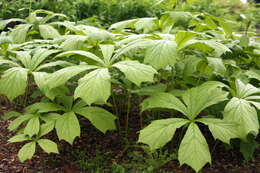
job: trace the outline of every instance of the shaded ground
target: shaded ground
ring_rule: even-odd
[[[159,157],[155,156],[151,157],[141,149],[139,145],[129,144],[125,137],[120,136],[117,132],[109,132],[108,134],[104,135],[96,130],[85,120],[81,120],[82,130],[81,138],[78,138],[75,142],[73,147],[64,142],[59,142],[60,155],[47,155],[37,148],[37,153],[31,161],[27,161],[23,164],[18,161],[17,155],[18,151],[22,144],[8,144],[7,141],[12,135],[7,129],[9,122],[0,120],[0,173],[93,173],[110,172],[121,173],[125,172],[136,173],[145,173],[152,169],[160,166],[160,163],[170,158],[170,153],[162,152]],[[260,151],[256,151],[256,157],[255,161],[249,163],[245,163],[241,155],[237,149],[226,151],[221,143],[217,144],[212,156],[213,164],[203,169],[202,173],[260,173]],[[178,162],[173,160],[155,171],[153,172],[158,172],[167,173],[171,172],[176,173],[192,173],[193,171],[189,168],[185,166],[179,167]],[[137,129],[139,128],[139,124],[132,123],[128,123],[135,126],[132,126],[128,136],[129,141],[137,141]],[[175,149],[171,149],[172,144],[169,144],[168,147],[171,151]],[[57,140],[55,136],[50,136],[53,140]],[[132,119],[131,121],[136,121],[136,119]],[[214,146],[213,142],[210,146]]]

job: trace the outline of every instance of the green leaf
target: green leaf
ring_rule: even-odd
[[[167,66],[174,66],[175,62],[176,64],[177,56],[177,51],[176,49],[177,45],[174,41],[166,40],[155,40],[153,45],[146,50],[145,58],[144,59],[144,63],[147,63],[151,65],[157,69],[162,69],[166,67]]]
[[[8,127],[8,130],[12,131],[17,129],[23,122],[28,120],[32,118],[32,117],[36,115],[30,114],[25,114],[21,116],[20,116],[11,122]]]
[[[178,46],[178,49],[181,49],[187,41],[191,40],[193,38],[197,35],[197,33],[189,31],[179,31],[176,35],[175,40]]]
[[[104,109],[97,107],[85,107],[77,110],[75,110],[77,114],[79,114],[83,116],[89,120],[97,129],[104,133],[106,133],[107,130],[115,130],[116,128],[115,121],[116,117],[112,114]]]
[[[93,103],[106,103],[106,102],[109,97],[111,93],[111,88],[110,75],[108,69],[104,68],[100,69],[97,69],[87,74],[82,78],[79,80],[79,84],[75,91],[75,98],[81,98],[89,105]]]
[[[99,45],[101,49],[104,59],[105,63],[108,64],[109,64],[111,58],[114,52],[114,45]]]
[[[72,145],[74,140],[77,136],[80,136],[80,127],[79,122],[76,116],[73,112],[69,112],[62,115],[61,118],[57,119],[55,127],[56,129],[57,134],[60,140],[62,140],[62,139],[68,142]]]
[[[231,50],[226,46],[225,45],[214,40],[188,40],[190,41],[186,42],[184,46],[182,47],[184,48],[188,48],[186,47],[196,49],[203,51],[209,51],[214,50],[216,55],[216,56],[220,56],[226,52],[231,52]]]
[[[260,93],[260,89],[253,86],[254,85],[249,84],[245,84],[240,80],[236,80],[236,93],[238,98],[242,98],[246,99],[246,97],[247,97],[254,94]]]
[[[230,101],[226,106],[224,110],[224,120],[228,121],[232,121],[238,124],[239,124],[238,133],[241,139],[246,139],[248,133],[253,132],[255,136],[256,135],[258,134],[259,124],[258,118],[256,110],[253,106],[251,106],[249,102],[243,99],[233,97]]]
[[[189,126],[187,131],[180,145],[180,147],[178,153],[178,158],[179,160],[181,165],[186,164],[190,166],[197,172],[207,163],[211,163],[211,158],[210,153],[207,142],[206,141],[200,130],[196,124],[192,122]]]
[[[225,75],[226,71],[226,68],[224,64],[222,59],[221,58],[217,58],[207,57],[207,62],[208,60],[209,65],[214,71],[216,73],[223,75]]]
[[[33,104],[32,104],[27,107],[26,108],[26,112],[31,113],[37,113],[35,112],[42,113],[57,111],[60,111],[65,109],[61,106],[54,103],[46,102],[38,102]]]
[[[60,36],[59,32],[53,27],[50,25],[46,24],[44,25],[39,25],[39,27],[40,35],[45,39],[52,39],[59,38]]]
[[[8,99],[12,100],[18,96],[24,94],[27,84],[27,78],[28,70],[23,68],[17,67],[13,67],[4,72],[5,73],[1,76],[0,83],[0,93],[5,95],[9,98]]]
[[[37,141],[37,142],[43,150],[49,154],[50,153],[57,153],[57,154],[59,153],[58,148],[56,143],[50,140],[46,139],[41,139]]]
[[[143,82],[153,82],[154,74],[155,74],[158,72],[150,66],[148,65],[142,64],[137,61],[133,61],[127,60],[125,61],[121,61],[113,65],[113,66],[117,68],[124,73],[127,79],[134,83],[138,86]]]
[[[7,112],[3,114],[5,115],[1,116],[1,119],[6,120],[8,120],[14,117],[18,117],[21,116],[21,113],[13,111],[9,111],[11,112]]]
[[[37,49],[34,54],[31,60],[30,64],[30,68],[32,71],[36,70],[39,65],[51,55],[59,52],[59,50],[50,50],[43,48],[39,48],[41,49]]]
[[[140,131],[138,142],[146,144],[148,144],[152,151],[153,150],[154,150],[162,147],[172,139],[177,128],[179,128],[184,125],[188,123],[189,121],[184,119],[178,118],[167,118],[169,119],[158,120],[154,121],[149,125]]]
[[[73,50],[75,51],[69,51],[58,54],[56,57],[62,57],[66,56],[79,55],[95,61],[96,62],[101,63],[99,64],[104,64],[103,60],[101,58],[90,52],[78,50]]]
[[[160,93],[165,92],[167,88],[166,84],[159,83],[159,84],[148,86],[140,88],[141,89],[132,90],[131,93],[135,93],[139,95],[150,95],[150,96],[155,94],[156,93]]]
[[[226,100],[227,100],[227,95],[229,94],[217,86],[222,84],[217,83],[207,82],[198,87],[192,88],[186,91],[182,96],[184,102],[187,107],[187,112],[186,116],[190,119],[192,120],[192,119],[196,118],[201,111],[210,106]]]
[[[26,140],[30,140],[29,139],[25,134],[19,134],[17,135],[16,135],[9,139],[8,142],[14,143],[15,142],[22,142]]]
[[[186,114],[186,108],[184,104],[177,98],[171,94],[167,93],[157,93],[148,98],[143,101],[141,105],[142,109],[142,111],[149,109],[158,108],[162,108],[173,109],[183,113],[184,114]]]
[[[47,84],[50,88],[54,88],[65,84],[68,80],[82,72],[85,71],[93,69],[97,68],[95,67],[97,66],[83,65],[75,65],[77,66],[72,66],[64,68],[55,72],[48,76],[48,78],[46,82]]]
[[[246,141],[242,141],[241,139],[240,144],[240,151],[243,155],[243,156],[247,162],[248,161],[253,160],[254,156],[254,154],[257,148],[259,148],[260,145],[258,143],[255,139],[254,137],[250,136],[248,137],[250,138]]]
[[[260,70],[255,69],[251,68],[253,69],[247,70],[245,74],[251,79],[251,78],[256,79],[259,81],[260,81]]]
[[[47,134],[52,131],[55,127],[55,121],[53,120],[54,121],[50,121],[41,125],[40,128],[39,138],[40,137],[41,137]]]
[[[28,31],[32,25],[30,24],[22,24],[18,25],[11,33],[10,36],[11,36],[14,43],[22,43],[26,41],[27,33]]]
[[[35,116],[31,118],[28,122],[24,130],[24,133],[30,136],[31,138],[33,135],[37,135],[40,129],[40,125],[39,118],[38,116]]]
[[[26,144],[19,150],[18,154],[19,160],[22,162],[26,161],[24,160],[32,159],[33,156],[35,152],[36,144],[35,142],[31,142]]]
[[[66,35],[62,37],[65,37],[66,39],[60,46],[60,48],[67,51],[74,50],[79,50],[83,48],[84,47],[84,43],[87,39],[87,37],[86,36],[76,35]]]
[[[223,120],[214,118],[200,118],[202,119],[198,119],[197,121],[205,124],[208,125],[209,128],[212,134],[215,139],[218,139],[225,143],[229,144],[230,143],[230,139],[239,137],[237,130],[238,124],[236,123]]]

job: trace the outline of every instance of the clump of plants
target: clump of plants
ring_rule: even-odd
[[[259,38],[253,33],[238,33],[232,30],[229,23],[223,19],[208,14],[177,11],[167,12],[159,18],[153,17],[133,19],[116,23],[106,30],[96,27],[73,23],[66,20],[66,16],[47,11],[38,10],[33,12],[25,19],[9,19],[1,22],[7,24],[13,20],[18,20],[22,23],[0,35],[0,93],[7,98],[11,106],[18,105],[23,110],[18,112],[13,111],[5,114],[4,119],[13,118],[8,130],[18,133],[8,142],[25,142],[18,154],[21,163],[32,158],[38,146],[48,153],[59,153],[58,144],[49,138],[49,133],[56,134],[59,140],[64,140],[72,145],[76,137],[80,137],[81,132],[80,117],[86,118],[98,130],[105,134],[110,130],[127,133],[129,128],[129,118],[133,113],[133,105],[140,102],[139,118],[142,125],[144,110],[149,117],[153,117],[154,110],[159,114],[140,131],[138,143],[147,144],[152,151],[162,148],[170,141],[175,142],[175,132],[180,129],[177,159],[181,164],[187,164],[198,173],[207,163],[212,164],[210,151],[213,146],[208,145],[206,136],[210,134],[217,140],[229,145],[232,138],[237,140],[246,159],[252,159],[254,150],[249,151],[244,148],[256,143],[255,139],[259,131],[260,85],[260,49]],[[125,111],[120,111],[117,102],[123,102],[127,106]],[[131,98],[140,98],[137,102]],[[118,92],[125,97],[118,97]]]

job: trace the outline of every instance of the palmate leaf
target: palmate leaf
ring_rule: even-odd
[[[37,135],[40,129],[40,124],[39,117],[36,115],[30,119],[27,124],[25,128],[24,129],[24,133],[30,136],[31,138],[33,135]]]
[[[26,144],[19,150],[18,155],[20,161],[23,162],[28,159],[32,159],[33,155],[34,155],[36,146],[36,142],[31,142]]]
[[[30,113],[34,113],[38,112],[39,113],[45,113],[49,112],[58,111],[64,110],[65,109],[61,106],[54,103],[46,102],[39,102],[32,104],[26,107],[26,112]]]
[[[257,94],[260,94],[260,89],[253,86],[254,85],[249,84],[245,84],[241,81],[240,80],[236,80],[236,96],[239,98],[245,98],[251,95],[259,93]]]
[[[75,65],[77,66],[72,66],[64,68],[55,72],[48,76],[46,83],[50,88],[54,88],[65,84],[68,80],[82,72],[88,70],[97,68],[96,66],[84,65]]]
[[[110,77],[111,79],[109,72],[107,68],[100,68],[102,69],[97,69],[87,74],[82,78],[79,80],[79,84],[75,91],[75,95],[74,93],[75,98],[81,98],[89,105],[93,103],[106,103],[106,102],[109,97],[111,93],[111,84]]]
[[[197,49],[204,51],[209,51],[214,50],[216,55],[219,56],[220,56],[226,52],[231,52],[231,51],[228,47],[223,44],[213,40],[188,40],[190,41],[186,42],[184,46],[182,47],[184,48],[188,48],[186,47]]]
[[[27,84],[27,80],[28,70],[24,68],[18,67],[14,67],[5,71],[1,77],[0,82],[0,93],[5,95],[9,98],[8,99],[12,100],[18,96],[24,94]]]
[[[104,64],[103,60],[101,58],[90,52],[78,50],[73,50],[75,51],[69,51],[58,54],[56,57],[61,57],[75,55],[79,55],[85,57],[101,64]]]
[[[174,41],[166,40],[155,40],[154,42],[153,40],[153,45],[149,47],[146,51],[145,57],[143,62],[151,65],[157,69],[162,69],[166,67],[167,66],[173,66],[176,62],[178,58],[177,55],[177,45]]]
[[[202,119],[198,119],[197,121],[205,124],[209,126],[210,131],[215,139],[218,139],[225,143],[229,144],[230,143],[230,139],[239,137],[237,130],[238,124],[230,121],[220,120],[222,119],[210,118],[200,118]]]
[[[147,144],[150,146],[151,150],[154,150],[162,147],[172,139],[177,128],[179,128],[184,125],[188,123],[190,121],[180,118],[167,118],[169,119],[159,120],[153,121],[150,125],[140,131],[138,142]]]
[[[196,118],[201,111],[206,108],[210,106],[226,100],[227,100],[227,97],[228,93],[224,91],[220,88],[217,86],[223,86],[225,85],[219,82],[206,82],[200,86],[187,90],[182,96],[182,98],[187,107],[187,112],[186,116],[190,119],[192,119]]]
[[[54,39],[60,37],[60,35],[58,31],[52,26],[47,24],[43,24],[45,25],[39,25],[39,27],[40,35],[45,39]]]
[[[158,108],[162,108],[173,109],[183,113],[184,114],[186,114],[187,111],[185,105],[177,98],[171,94],[169,93],[157,93],[144,100],[141,105],[142,107],[142,111],[149,109]]]
[[[181,49],[187,41],[191,40],[193,38],[197,35],[197,33],[189,31],[179,31],[176,35],[175,40],[177,44],[178,49]]]
[[[129,60],[125,61],[121,61],[113,65],[113,66],[117,68],[124,73],[127,79],[134,83],[138,86],[143,82],[153,82],[153,78],[157,71],[150,66],[148,65],[142,64],[137,61],[132,61]]]
[[[82,49],[84,47],[84,43],[87,39],[87,37],[86,36],[76,35],[66,35],[61,37],[66,39],[65,40],[60,46],[60,48],[67,51],[78,50]]]
[[[99,45],[101,49],[103,55],[104,61],[106,64],[109,64],[111,58],[114,52],[114,45]]]
[[[75,111],[76,113],[81,115],[88,119],[95,127],[103,133],[106,133],[107,130],[115,130],[116,128],[115,122],[116,116],[115,116],[109,112],[104,109],[97,107],[83,107],[85,108],[75,109]]]
[[[22,25],[18,25],[11,33],[10,36],[11,36],[14,43],[22,43],[26,41],[27,33],[30,28],[33,25],[29,24],[20,24]]]
[[[189,126],[187,131],[180,145],[180,147],[178,153],[178,158],[180,162],[181,165],[185,163],[192,167],[197,173],[206,163],[211,163],[211,158],[210,153],[207,142],[206,141],[200,130],[196,124],[192,122]]]
[[[256,135],[258,134],[259,124],[257,113],[255,108],[252,106],[250,104],[247,100],[240,98],[233,97],[230,101],[226,106],[224,110],[224,120],[228,121],[232,121],[239,124],[238,133],[239,133],[239,137],[246,140],[247,135],[251,132],[255,134]]]
[[[12,131],[17,129],[22,123],[30,119],[35,115],[32,114],[26,114],[22,115],[17,118],[10,123],[8,127],[8,130]]]
[[[46,139],[41,139],[37,141],[37,142],[43,150],[49,154],[50,153],[57,153],[58,155],[59,151],[58,153],[58,148],[56,143],[50,140]]]
[[[63,139],[68,142],[72,145],[74,140],[77,136],[80,136],[80,127],[79,122],[74,112],[68,112],[64,114],[60,117],[60,118],[56,120],[56,124],[55,126],[57,134],[59,138],[59,140],[61,140]]]

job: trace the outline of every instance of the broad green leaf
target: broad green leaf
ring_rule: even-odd
[[[115,130],[116,128],[115,121],[116,117],[112,114],[104,109],[97,107],[85,107],[77,110],[75,110],[77,114],[79,114],[83,116],[89,120],[97,129],[104,133],[106,133],[107,130]]]
[[[31,60],[31,61],[30,65],[31,64],[30,68],[31,70],[35,70],[39,65],[51,55],[59,52],[59,50],[50,50],[43,48],[39,49],[37,49],[37,50],[33,56]]]
[[[12,118],[22,116],[21,113],[13,111],[9,111],[11,112],[7,112],[2,115],[4,116],[1,116],[1,119],[6,120],[8,120]]]
[[[147,63],[151,65],[157,69],[162,69],[166,67],[167,66],[174,66],[178,58],[177,55],[177,51],[176,49],[177,45],[174,41],[166,40],[155,40],[153,45],[146,50],[145,58],[144,59],[144,63]]]
[[[251,106],[249,102],[243,99],[239,98],[233,97],[229,103],[226,106],[224,110],[224,120],[228,121],[232,121],[238,124],[239,124],[238,132],[241,139],[246,139],[248,133],[252,132],[256,135],[258,134],[259,124],[258,118],[256,110],[253,106]]]
[[[12,131],[17,129],[22,123],[30,119],[34,116],[36,115],[30,114],[25,114],[23,115],[22,115],[17,118],[10,123],[8,127],[8,130]]]
[[[43,150],[49,154],[50,153],[57,153],[57,154],[59,153],[58,148],[56,143],[50,140],[46,139],[41,139],[37,141],[37,142]]]
[[[55,127],[55,121],[50,121],[46,123],[45,123],[40,126],[40,130],[39,137],[41,137],[47,134],[52,131]]]
[[[136,23],[138,19],[131,19],[129,20],[122,21],[112,24],[109,28],[109,30],[113,30],[113,29],[117,30],[121,30],[127,28],[133,28],[134,24],[135,23]]]
[[[14,43],[22,43],[26,41],[27,33],[28,31],[32,25],[30,24],[22,24],[18,25],[11,33],[10,36],[11,36]]]
[[[187,107],[187,112],[186,116],[190,119],[192,120],[192,119],[196,118],[201,111],[210,106],[226,100],[227,100],[227,97],[228,93],[224,91],[220,88],[218,86],[218,83],[211,82],[207,83],[207,82],[202,85],[198,87],[192,88],[186,91],[182,96],[182,98],[184,102]],[[221,84],[221,83],[219,84],[220,86]]]
[[[99,64],[104,64],[103,60],[101,58],[90,52],[78,50],[73,50],[75,51],[69,51],[58,54],[56,57],[61,57],[75,55],[79,55],[90,59],[95,61],[96,62],[101,63]]]
[[[82,72],[85,71],[96,68],[96,66],[84,65],[75,65],[77,66],[72,66],[64,68],[55,72],[48,76],[48,78],[46,82],[47,84],[50,88],[54,88],[65,84],[68,80]]]
[[[60,35],[58,31],[52,26],[47,24],[43,25],[39,25],[39,27],[40,35],[45,39],[54,39],[60,37]]]
[[[108,64],[109,64],[111,58],[114,52],[114,45],[99,45],[101,49],[104,59],[105,63]]]
[[[30,105],[26,108],[26,112],[31,113],[37,113],[35,112],[42,113],[57,111],[60,111],[65,109],[61,106],[54,103],[46,102],[38,102]]]
[[[35,116],[31,118],[28,122],[25,128],[24,129],[24,133],[30,136],[31,138],[33,135],[37,135],[40,129],[40,124],[39,117],[37,116]]]
[[[216,56],[220,56],[226,52],[231,52],[231,50],[226,46],[225,45],[214,40],[189,40],[188,43],[187,41],[183,47],[184,48],[188,47],[191,48],[198,49],[204,51],[209,51],[214,50],[216,55]]]
[[[150,47],[152,44],[153,46],[153,41],[149,39],[139,39],[135,40],[127,44],[116,51],[116,54],[112,57],[112,61],[113,61],[123,55],[130,52],[131,51],[139,49],[144,49]]]
[[[222,59],[220,58],[207,57],[207,62],[208,60],[209,65],[214,71],[216,73],[223,75],[225,75],[226,71],[226,68],[224,64]]]
[[[72,145],[74,140],[77,136],[80,136],[80,127],[79,122],[76,116],[73,112],[68,112],[64,114],[58,119],[57,119],[55,127],[56,129],[57,134],[60,140],[62,140],[62,139],[68,142]]]
[[[18,154],[19,160],[22,162],[26,161],[24,160],[32,159],[33,156],[35,152],[36,144],[35,142],[31,142],[26,144],[19,150]]]
[[[3,59],[0,58],[0,65],[7,64],[12,67],[19,67],[20,65],[12,61]]]
[[[17,51],[16,54],[16,58],[20,61],[21,61],[25,68],[26,68],[30,69],[31,65],[31,56],[29,51]]]
[[[86,36],[76,35],[67,35],[63,37],[67,38],[66,39],[60,46],[60,48],[67,51],[74,50],[79,50],[83,48],[84,47],[84,43],[87,39],[87,37]]]
[[[197,172],[207,163],[211,163],[211,158],[210,153],[207,142],[206,141],[200,130],[196,124],[192,122],[189,126],[187,131],[180,145],[180,147],[178,153],[178,161],[179,159],[181,165],[186,164],[190,166]]]
[[[166,84],[164,84],[160,83],[160,84],[153,85],[145,87],[140,88],[140,89],[133,90],[130,92],[135,93],[137,93],[139,95],[150,95],[150,96],[155,94],[156,93],[160,93],[165,92],[167,88]]]
[[[109,97],[111,92],[111,88],[110,75],[108,69],[104,68],[100,69],[97,69],[85,75],[84,77],[79,80],[79,84],[75,91],[75,98],[81,98],[89,105],[93,103],[106,103],[106,102]]]
[[[191,40],[193,38],[197,35],[195,32],[187,31],[179,31],[176,35],[175,40],[178,46],[178,49],[181,49],[187,41]]]
[[[154,150],[162,147],[172,139],[177,128],[179,128],[184,125],[188,123],[189,121],[184,119],[178,118],[170,118],[168,119],[158,120],[154,121],[149,125],[140,131],[138,142],[148,144],[152,151],[153,150]]]
[[[162,108],[173,109],[183,113],[184,114],[186,114],[186,108],[184,104],[177,98],[171,94],[167,93],[157,93],[148,98],[143,101],[141,105],[142,107],[142,111],[149,109],[156,108]]]
[[[22,142],[30,139],[24,134],[19,134],[12,137],[13,138],[8,139],[8,142],[14,143],[15,142]]]
[[[18,96],[24,94],[27,84],[27,80],[28,70],[24,68],[17,67],[13,67],[4,72],[0,80],[0,93],[5,95],[9,98],[8,99],[12,100]]]
[[[150,66],[148,65],[142,64],[137,61],[133,61],[127,60],[125,61],[121,61],[113,65],[113,66],[117,68],[124,73],[127,79],[134,83],[138,86],[143,82],[153,82],[154,74],[155,74],[158,72]]]
[[[260,80],[260,70],[254,69],[249,69],[251,70],[247,70],[245,74],[250,78],[257,79],[259,82]]]
[[[244,159],[247,161],[253,160],[254,158],[254,154],[256,150],[257,149],[258,149],[260,145],[259,144],[254,137],[250,136],[249,135],[249,139],[246,141],[240,141],[240,151],[243,155]]]
[[[62,66],[60,67],[69,66],[75,65],[71,63],[66,61],[53,61],[55,62],[51,62],[43,64],[39,66],[35,69],[35,71],[39,71],[43,69],[51,68],[57,66]]]
[[[148,33],[157,29],[158,29],[158,19],[156,18],[141,18],[137,20],[134,25],[135,29],[140,32],[141,31],[143,31],[143,33]]]
[[[237,80],[236,81],[236,91],[237,97],[241,98],[245,98],[251,95],[259,93],[260,95],[260,89],[253,86],[254,85],[249,84],[245,84],[241,81],[239,79]]]
[[[35,82],[39,88],[41,92],[42,92],[46,95],[45,96],[52,100],[58,95],[59,95],[59,92],[55,91],[56,90],[51,90],[47,84],[47,82],[46,82],[49,76],[49,74],[45,72],[34,72],[31,74],[33,74]],[[62,91],[60,90],[59,90],[57,91]]]
[[[209,128],[212,134],[215,139],[218,139],[225,143],[229,144],[230,143],[230,139],[239,137],[237,132],[238,124],[236,124],[236,123],[223,120],[214,118],[201,118],[203,119],[198,119],[197,121],[205,124],[208,125]]]

